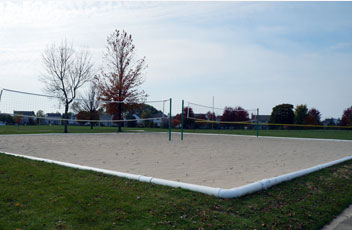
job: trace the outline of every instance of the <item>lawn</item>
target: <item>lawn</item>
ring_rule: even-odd
[[[289,137],[308,138],[335,139],[352,140],[352,129],[346,130],[320,129],[314,130],[259,130],[259,136]],[[0,126],[0,134],[25,134],[48,133],[63,133],[63,126],[55,126],[57,125],[49,126],[15,126]],[[185,129],[184,132],[187,133],[208,133],[225,134],[248,135],[256,135],[256,130],[244,130],[208,129]],[[69,126],[68,130],[71,133],[109,133],[117,131],[117,127],[101,127],[97,126],[92,130],[87,126]],[[131,132],[143,130],[146,132],[168,132],[168,129],[154,128],[123,128],[123,131],[127,132]],[[180,129],[172,129],[172,132],[180,132]]]
[[[78,170],[41,162],[0,154],[0,229],[138,229],[319,229],[329,222],[352,202],[352,160],[273,187],[271,189],[236,199],[222,199],[194,192],[130,180],[88,171]]]

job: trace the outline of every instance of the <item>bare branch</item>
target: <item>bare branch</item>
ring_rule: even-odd
[[[45,84],[45,91],[51,95],[59,97],[65,105],[65,117],[67,117],[69,106],[73,101],[76,98],[78,89],[88,82],[92,80],[93,65],[88,52],[84,51],[75,52],[71,45],[68,45],[66,39],[58,46],[54,44],[47,47],[42,56],[44,67],[46,74],[39,79]],[[67,132],[67,121],[65,124],[65,132]]]

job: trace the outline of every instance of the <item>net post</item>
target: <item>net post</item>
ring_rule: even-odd
[[[182,105],[181,120],[181,141],[183,141],[183,132],[184,118],[184,100],[182,100]]]
[[[212,114],[213,112],[212,117],[215,113],[214,112],[214,97],[213,95],[212,106]],[[214,122],[212,122],[212,131],[214,128]]]
[[[172,98],[170,98],[170,106],[169,121],[169,141],[171,141],[171,124],[172,114],[171,116],[172,110]]]
[[[1,103],[2,92],[3,94],[3,89],[1,89],[0,92],[0,101]]]
[[[258,118],[259,120],[259,108],[257,108],[257,114],[256,118],[257,116],[256,123],[256,136],[258,139],[259,131],[259,123],[258,125],[259,121]]]

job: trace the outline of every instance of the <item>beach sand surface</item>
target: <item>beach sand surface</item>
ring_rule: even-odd
[[[173,140],[169,142],[167,133],[116,133],[114,134],[73,134],[9,135],[0,136],[0,151],[44,158],[116,171],[148,176],[182,182],[221,188],[233,188],[260,180],[311,167],[352,155],[352,141],[340,141],[322,140],[256,137],[248,136],[184,134],[184,141],[181,142],[179,134],[173,134]]]

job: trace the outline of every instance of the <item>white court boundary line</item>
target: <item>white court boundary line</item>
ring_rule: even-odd
[[[3,152],[4,154],[33,160],[38,161],[42,161],[47,163],[51,163],[67,167],[98,172],[110,175],[136,180],[141,182],[145,182],[178,188],[181,188],[210,195],[221,198],[235,198],[260,191],[265,190],[271,187],[280,183],[288,181],[311,173],[352,159],[352,156],[347,157],[320,165],[290,173],[281,175],[279,176],[265,179],[252,183],[243,186],[237,187],[230,189],[225,189],[199,185],[179,182],[140,175],[120,172],[109,170],[86,166],[53,160],[48,159],[29,156],[6,152]]]

